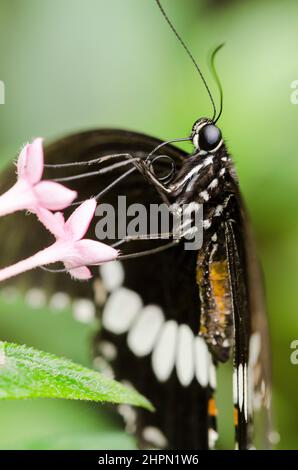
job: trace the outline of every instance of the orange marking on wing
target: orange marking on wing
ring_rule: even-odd
[[[214,398],[210,398],[212,399],[209,399],[208,404],[208,412],[209,416],[215,416],[217,415],[217,411],[215,399]]]
[[[238,417],[238,410],[235,406],[234,409],[234,424],[237,428],[239,420]]]

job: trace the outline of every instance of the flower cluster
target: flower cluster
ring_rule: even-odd
[[[58,183],[52,181],[42,180],[44,168],[44,157],[42,139],[38,138],[24,147],[19,156],[17,164],[17,182],[6,192],[0,196],[0,217],[18,211],[25,210],[35,214],[40,222],[54,235],[56,240],[53,244],[30,257],[6,268],[0,269],[0,282],[26,271],[53,263],[62,262],[69,273],[74,279],[86,280],[92,277],[90,269],[86,266],[97,265],[116,259],[119,251],[103,243],[85,238],[96,208],[96,199],[87,200],[79,205],[66,222],[60,211],[70,206],[77,196],[77,193]]]

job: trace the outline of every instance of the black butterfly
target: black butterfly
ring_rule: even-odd
[[[194,124],[191,135],[194,151],[190,155],[169,144],[141,134],[117,130],[95,130],[74,135],[56,142],[46,149],[46,162],[55,165],[77,163],[61,169],[68,169],[69,185],[78,190],[81,200],[97,194],[100,204],[108,203],[117,208],[119,194],[127,196],[127,205],[142,202],[147,208],[162,201],[180,207],[184,204],[198,203],[204,206],[203,245],[199,250],[185,250],[183,241],[172,237],[150,240],[124,239],[122,260],[103,266],[99,271],[94,267],[95,277],[93,283],[74,283],[66,273],[51,274],[36,270],[26,281],[47,288],[49,297],[61,290],[77,298],[93,299],[96,304],[102,327],[95,341],[95,353],[99,366],[114,373],[116,379],[129,382],[152,401],[157,411],[153,413],[120,405],[119,411],[125,419],[128,431],[136,433],[140,448],[201,449],[213,448],[217,438],[215,393],[216,387],[216,366],[232,357],[234,370],[233,387],[236,444],[239,449],[250,449],[253,444],[254,407],[264,407],[270,420],[271,393],[270,362],[267,324],[260,271],[253,240],[247,220],[234,167],[216,122],[220,116],[211,119],[201,118]],[[28,238],[32,245],[40,247],[43,233],[32,232],[30,220],[22,221],[22,230],[12,238],[17,218],[9,218],[1,226],[1,237],[7,240],[7,251],[1,254],[1,264],[8,264],[7,253],[16,257],[18,252],[25,256],[28,252]],[[84,163],[93,159],[94,176],[84,177]],[[130,166],[129,172],[123,172],[122,164]],[[134,256],[140,252],[150,256]],[[108,190],[101,190],[104,182]],[[119,163],[110,165],[111,159]],[[172,168],[167,172],[169,160]],[[92,226],[90,237],[95,234]],[[78,165],[81,172],[76,176]],[[8,183],[9,177],[1,179]],[[49,168],[49,173],[57,170]]]

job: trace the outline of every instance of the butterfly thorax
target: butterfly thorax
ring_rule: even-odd
[[[203,247],[198,251],[197,272],[197,279],[201,308],[198,314],[198,331],[206,342],[210,351],[215,359],[224,362],[230,357],[233,340],[233,323],[232,298],[228,267],[228,260],[225,243],[225,222],[229,217],[230,206],[233,205],[233,197],[235,189],[235,174],[233,165],[224,143],[215,153],[201,151],[193,155],[186,160],[175,180],[171,184],[175,198],[175,203],[180,206],[196,202],[203,207]]]

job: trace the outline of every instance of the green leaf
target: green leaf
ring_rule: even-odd
[[[135,439],[131,435],[121,431],[113,431],[109,430],[104,432],[82,433],[56,434],[55,436],[50,436],[28,440],[21,444],[21,450],[102,450],[137,450]],[[15,446],[10,447],[15,450]]]
[[[0,399],[47,398],[60,398],[76,400],[84,400],[100,402],[125,403],[153,410],[152,406],[148,400],[134,390],[130,389],[115,381],[107,378],[101,374],[54,355],[11,343],[0,342]]]

